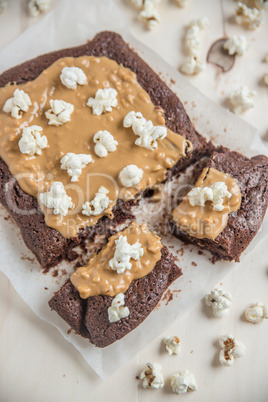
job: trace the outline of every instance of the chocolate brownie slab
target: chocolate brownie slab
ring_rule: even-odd
[[[178,222],[172,222],[172,232],[175,236],[188,243],[192,243],[202,248],[209,250],[213,255],[213,260],[216,261],[220,259],[238,261],[241,254],[248,246],[260,228],[268,205],[268,159],[265,155],[260,155],[248,158],[236,152],[231,151],[227,148],[219,147],[213,154],[207,165],[208,169],[215,169],[220,172],[226,173],[232,178],[236,180],[241,193],[241,203],[239,209],[235,212],[230,213],[225,227],[215,239],[203,238],[197,238],[183,230],[178,226]]]
[[[98,347],[105,347],[120,339],[130,332],[143,322],[160,300],[164,292],[173,281],[182,275],[181,269],[176,266],[174,257],[165,246],[161,251],[161,258],[156,264],[154,268],[149,274],[142,278],[132,281],[128,289],[125,293],[125,304],[129,309],[130,313],[129,316],[116,322],[109,322],[107,310],[111,305],[113,298],[109,296],[103,295],[94,296],[87,299],[82,299],[76,289],[69,280],[50,300],[49,303],[50,308],[55,311],[80,335],[89,339],[92,343]]]
[[[182,170],[191,163],[203,155],[209,153],[212,148],[211,143],[207,143],[205,139],[196,133],[180,101],[176,96],[150,67],[134,52],[128,46],[119,35],[111,32],[103,32],[96,36],[93,40],[82,46],[70,49],[66,49],[41,56],[22,64],[3,73],[0,77],[0,88],[11,82],[22,84],[35,79],[43,71],[60,58],[68,56],[77,57],[86,55],[105,56],[130,69],[136,73],[138,81],[149,94],[154,105],[161,107],[164,111],[164,115],[167,127],[189,140],[192,145],[192,150],[187,153],[187,157],[183,157],[167,173],[168,178]],[[20,227],[25,243],[35,255],[44,269],[54,266],[64,258],[75,259],[77,254],[71,250],[84,242],[86,238],[91,238],[97,233],[103,233],[109,235],[117,225],[132,217],[130,211],[131,202],[124,202],[119,201],[114,209],[114,220],[110,220],[106,217],[100,219],[97,225],[80,230],[76,237],[67,239],[55,230],[46,226],[42,212],[38,208],[37,201],[31,196],[22,191],[16,182],[12,180],[12,177],[6,164],[1,159],[0,168],[1,173],[0,192],[0,201],[9,211]],[[17,204],[24,214],[16,213],[16,209],[12,208]],[[7,188],[9,198],[12,202],[7,201]],[[8,183],[11,179],[12,184]]]

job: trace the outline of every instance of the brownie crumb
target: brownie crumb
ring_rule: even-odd
[[[193,264],[191,265],[196,267],[197,265],[198,264],[193,261],[191,264]]]

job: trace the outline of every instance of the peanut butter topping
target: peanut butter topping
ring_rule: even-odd
[[[232,195],[230,198],[224,197],[223,202],[223,207],[222,211],[215,211],[211,201],[207,201],[204,206],[197,205],[193,206],[190,205],[188,195],[184,197],[183,201],[178,206],[172,213],[173,219],[179,228],[187,232],[188,234],[197,238],[208,238],[214,240],[224,229],[227,223],[229,213],[235,212],[239,209],[241,202],[241,194],[236,180],[232,178],[228,175],[213,168],[205,168],[195,185],[195,187],[208,187],[217,182],[224,182]]]
[[[114,296],[120,293],[125,293],[133,280],[141,278],[149,274],[161,258],[161,247],[162,249],[161,239],[155,233],[151,233],[145,224],[139,225],[134,221],[129,227],[122,232],[118,233],[110,238],[107,244],[99,253],[93,255],[85,267],[78,268],[74,274],[70,278],[72,283],[79,292],[82,299],[101,294]],[[144,251],[143,255],[137,260],[131,259],[132,268],[122,273],[118,273],[110,268],[109,262],[114,256],[116,246],[115,242],[121,235],[127,237],[128,243],[132,245],[138,241],[141,245]]]
[[[40,193],[48,192],[55,181],[63,183],[67,195],[71,197],[73,206],[65,216],[53,214],[53,210],[40,203],[47,225],[54,228],[67,238],[76,235],[79,228],[93,225],[105,214],[111,216],[111,209],[116,203],[117,199],[132,199],[142,190],[164,180],[168,168],[171,168],[184,155],[187,145],[191,150],[191,144],[183,137],[167,129],[167,137],[158,141],[158,149],[150,150],[135,145],[136,136],[130,128],[123,128],[123,119],[130,111],[141,112],[146,119],[152,121],[153,125],[164,125],[165,121],[161,110],[155,108],[147,92],[143,90],[137,81],[136,75],[128,69],[105,57],[84,56],[77,58],[62,58],[45,70],[33,81],[20,85],[8,85],[0,90],[0,156],[5,162],[23,190],[39,200]],[[41,154],[32,156],[21,153],[18,145],[24,127],[35,125],[42,127],[48,144]],[[92,108],[86,105],[89,98],[94,98],[98,89],[113,88],[117,91],[117,105],[112,110],[98,116],[93,114]],[[84,167],[77,181],[73,183],[66,170],[61,169],[60,159],[68,153],[91,155],[93,160]],[[50,100],[61,100],[74,106],[69,121],[59,126],[49,125],[45,113],[51,108]],[[12,98],[15,89],[22,89],[30,97],[31,105],[27,111],[22,113],[19,120],[2,110],[7,99]],[[109,209],[96,216],[87,216],[82,214],[82,205],[93,200],[100,187],[104,187],[109,191],[108,196],[111,201]],[[101,130],[110,132],[118,144],[115,151],[102,158],[95,153],[94,135]],[[82,69],[87,78],[87,85],[78,85],[76,89],[69,89],[61,83],[60,76],[63,67],[77,67]],[[119,174],[123,168],[132,163],[143,170],[142,180],[136,187],[124,188],[119,179]]]

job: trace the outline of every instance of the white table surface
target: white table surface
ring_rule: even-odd
[[[222,319],[212,318],[202,302],[163,333],[110,378],[104,381],[97,376],[71,344],[64,340],[56,329],[38,319],[20,298],[4,275],[0,275],[0,402],[42,402],[105,401],[171,401],[178,400],[216,402],[268,402],[268,387],[267,374],[268,349],[267,345],[268,321],[258,325],[247,323],[243,317],[244,310],[258,300],[268,303],[268,257],[266,237],[255,249],[247,265],[240,264],[221,282],[221,286],[233,295],[233,305],[228,316]],[[244,84],[257,91],[256,106],[241,117],[257,127],[263,139],[268,141],[268,88],[262,84],[263,74],[268,71],[268,64],[263,61],[268,51],[268,14],[263,26],[255,31],[249,31],[236,25],[232,20],[236,3],[232,0],[192,0],[190,6],[183,10],[175,6],[171,0],[162,0],[160,11],[163,23],[153,31],[147,31],[137,20],[135,11],[125,0],[115,0],[128,20],[133,35],[157,52],[174,67],[178,67],[184,59],[182,39],[185,24],[193,18],[207,16],[211,22],[209,28],[202,33],[203,60],[212,42],[224,35],[244,34],[252,45],[246,56],[237,58],[234,68],[228,73],[222,74],[213,65],[207,65],[205,71],[198,76],[189,78],[193,84],[214,101],[225,106],[227,97],[231,90]],[[10,0],[9,8],[0,17],[0,50],[37,20],[25,15],[25,1]],[[225,368],[218,364],[218,338],[225,333],[232,333],[247,346],[247,354],[236,362],[233,367]],[[135,378],[148,362],[161,362],[167,385],[163,390],[145,390]],[[180,396],[172,393],[169,384],[170,375],[185,368],[195,374],[199,391]],[[180,336],[183,350],[179,356],[168,356],[161,344],[163,336]]]

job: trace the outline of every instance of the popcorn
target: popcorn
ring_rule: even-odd
[[[264,77],[264,81],[265,85],[267,85],[268,87],[268,74],[265,74]]]
[[[71,209],[73,205],[71,197],[67,196],[63,183],[57,181],[52,184],[52,185],[49,191],[44,193],[41,193],[39,197],[40,201],[44,205],[48,208],[53,208],[53,213],[56,215],[60,214],[64,216],[66,216],[70,207]]]
[[[7,113],[11,113],[11,116],[18,119],[22,118],[22,112],[27,112],[29,108],[32,104],[30,99],[28,95],[22,90],[16,89],[13,94],[13,98],[8,99],[5,103],[3,109],[3,111]]]
[[[253,30],[259,27],[262,23],[264,18],[264,14],[262,10],[258,10],[257,8],[249,8],[244,4],[240,2],[238,2],[235,19],[238,24],[242,24],[246,26],[249,29]]]
[[[92,158],[91,155],[81,154],[67,153],[61,160],[61,169],[66,170],[68,174],[72,177],[71,180],[72,182],[77,181],[82,172],[82,170],[88,163],[92,162]]]
[[[140,9],[141,8],[145,8],[149,6],[150,8],[151,4],[153,6],[159,3],[161,1],[159,0],[130,0],[131,2],[135,7],[136,8]]]
[[[156,9],[155,10],[154,6],[152,2],[149,2],[147,6],[140,12],[139,17],[140,20],[147,25],[150,30],[156,27],[161,21],[160,16]]]
[[[140,136],[135,142],[136,145],[143,147],[150,150],[154,150],[158,148],[157,140],[163,140],[167,135],[167,128],[163,126],[153,126],[152,120],[146,120],[140,112],[135,113],[134,111],[130,111],[125,117],[123,121],[123,126],[126,128],[132,127],[132,129],[135,135]]]
[[[207,305],[212,307],[213,313],[215,317],[224,317],[227,315],[228,311],[231,306],[232,302],[232,296],[227,292],[225,292],[221,289],[214,289],[205,297],[206,303]]]
[[[50,100],[50,104],[51,108],[47,111],[45,113],[46,118],[49,120],[48,124],[58,126],[66,123],[70,121],[71,120],[70,116],[74,110],[74,106],[73,105],[62,100]]]
[[[81,85],[85,85],[87,82],[87,78],[83,70],[77,67],[64,67],[61,72],[60,77],[60,79],[63,85],[70,89],[75,89],[77,88],[77,84]]]
[[[51,0],[30,0],[28,4],[28,8],[31,16],[34,17],[36,17],[40,15],[40,13],[44,12],[49,10],[50,6]]]
[[[263,10],[268,10],[268,0],[255,0],[255,5],[258,9]]]
[[[96,142],[95,148],[95,152],[98,156],[102,158],[107,156],[108,152],[112,152],[116,151],[118,143],[114,138],[113,135],[108,132],[109,131],[103,130],[105,131],[99,131],[94,135],[93,140],[95,144]]]
[[[176,3],[181,7],[185,7],[189,4],[190,0],[176,0]]]
[[[247,320],[253,323],[261,323],[264,319],[268,319],[268,305],[264,305],[263,303],[259,302],[260,303],[256,303],[253,307],[249,308],[245,311],[245,316]]]
[[[180,394],[184,394],[190,391],[197,391],[197,386],[195,378],[188,370],[184,370],[178,374],[174,374],[171,379],[171,383],[172,391],[175,393]]]
[[[204,29],[208,26],[209,22],[207,18],[203,17],[196,20],[191,21],[187,28],[185,38],[186,42],[186,46],[188,49],[189,57],[187,61],[180,67],[180,70],[183,74],[192,75],[200,73],[204,69],[204,65],[198,61],[198,58],[201,50],[201,46],[200,31]]]
[[[109,192],[104,186],[100,187],[93,200],[82,205],[82,214],[85,215],[89,216],[93,215],[96,216],[100,214],[108,208],[110,201],[110,199],[106,196]]]
[[[158,363],[147,363],[145,368],[141,373],[139,377],[143,382],[143,386],[146,390],[146,388],[156,389],[163,388],[164,384],[164,380],[163,376],[161,372],[162,366]]]
[[[93,113],[95,115],[100,115],[103,113],[112,111],[112,107],[116,107],[118,102],[116,97],[118,93],[115,89],[111,88],[106,88],[102,89],[98,89],[95,95],[95,98],[89,98],[87,102],[87,106],[92,107]]]
[[[119,178],[123,186],[128,187],[130,187],[138,185],[142,179],[143,175],[143,170],[132,163],[131,165],[128,165],[122,169],[122,170],[119,174]]]
[[[181,349],[180,339],[176,336],[172,337],[165,337],[163,341],[166,346],[166,349],[169,355],[175,354],[177,355],[180,353]]]
[[[243,343],[239,342],[236,338],[229,334],[226,334],[219,339],[219,343],[222,349],[219,356],[219,360],[222,365],[226,367],[232,366],[234,363],[234,359],[242,357],[245,353],[246,348],[245,347]]]
[[[108,309],[108,317],[110,322],[116,322],[120,320],[122,318],[129,316],[129,309],[128,307],[124,307],[124,295],[123,293],[119,293],[113,298],[111,306]]]
[[[42,151],[41,150],[46,148],[48,144],[46,135],[41,136],[43,129],[42,127],[36,125],[32,125],[34,126],[27,127],[23,129],[22,137],[21,138],[18,143],[20,151],[24,154],[30,155],[33,156],[34,154],[41,155]]]
[[[242,112],[254,107],[255,105],[253,99],[256,95],[256,91],[251,91],[245,86],[243,86],[238,89],[232,92],[229,98],[230,101],[233,107],[233,112],[236,114],[242,113]]]
[[[215,182],[209,187],[195,187],[188,193],[189,203],[192,206],[200,205],[201,206],[205,206],[205,201],[212,201],[213,206],[213,210],[217,211],[221,211],[224,209],[223,202],[223,197],[231,198],[232,194],[228,190],[226,184],[223,182]]]
[[[132,245],[129,244],[126,236],[121,235],[115,242],[116,246],[114,256],[109,262],[110,268],[120,274],[125,272],[125,270],[131,270],[132,264],[130,261],[131,258],[137,261],[143,256],[144,250],[141,245],[138,241]]]
[[[237,54],[241,56],[245,54],[249,47],[249,45],[245,36],[241,35],[239,36],[233,35],[232,37],[225,42],[223,47],[224,47],[225,50],[228,50],[229,55],[232,55]]]

